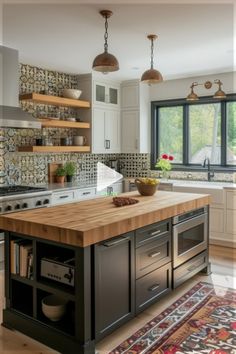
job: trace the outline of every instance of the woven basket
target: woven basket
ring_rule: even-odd
[[[135,184],[137,187],[139,193],[144,196],[150,196],[154,195],[157,189],[157,185],[146,184],[142,183],[139,179],[135,179]]]

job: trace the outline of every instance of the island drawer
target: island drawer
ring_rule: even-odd
[[[142,246],[147,243],[157,239],[161,236],[163,236],[171,232],[171,219],[168,219],[163,221],[146,226],[137,230],[136,231],[136,239],[135,243],[136,247],[138,247]]]
[[[208,263],[208,258],[207,251],[203,251],[205,252],[202,252],[185,263],[177,268],[173,270],[173,288],[175,288],[180,285],[206,267],[207,267]]]
[[[171,291],[171,263],[168,263],[160,268],[148,274],[141,278],[136,281],[136,313],[137,313],[143,310],[147,307],[153,302],[154,302],[159,298]]]
[[[171,261],[171,234],[169,233],[161,237],[159,235],[158,239],[143,245],[142,247],[137,248],[136,253],[136,278],[139,278],[165,264]]]

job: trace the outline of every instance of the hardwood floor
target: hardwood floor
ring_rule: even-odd
[[[231,288],[236,288],[236,249],[226,248],[219,246],[210,246],[210,259],[212,266],[212,274],[209,276],[205,276],[200,273],[158,302],[150,307],[128,323],[117,330],[97,344],[96,348],[99,354],[106,354],[126,338],[137,330],[154,317],[156,316],[193,286],[200,281],[208,282],[213,284]],[[57,352],[31,339],[16,331],[12,331],[1,326],[0,329],[0,354],[56,354]],[[3,272],[0,270],[0,321],[2,321],[2,309],[4,305],[4,283]]]

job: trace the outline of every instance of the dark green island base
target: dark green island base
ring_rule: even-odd
[[[10,260],[10,240],[27,239],[32,243],[34,257],[33,264],[33,280],[10,273],[10,262],[6,261],[5,267],[6,282],[5,280],[6,308],[3,312],[3,325],[9,328],[17,330],[65,354],[80,353],[95,353],[95,343],[136,315],[151,304],[174,289],[175,284],[179,285],[200,271],[204,270],[209,273],[208,250],[204,250],[182,266],[178,268],[179,278],[173,279],[171,240],[171,219],[151,225],[98,244],[83,248],[45,241],[37,238],[9,232],[6,237],[6,260]],[[40,276],[40,262],[43,257],[51,257],[56,255],[65,258],[75,258],[75,283],[73,287]],[[41,308],[41,299],[50,294],[55,294],[68,300],[67,313],[59,322],[52,322],[43,315]],[[150,235],[156,232],[156,238]]]

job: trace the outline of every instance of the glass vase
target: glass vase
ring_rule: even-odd
[[[168,181],[170,174],[170,172],[166,170],[162,170],[162,176],[161,180],[164,181]]]

